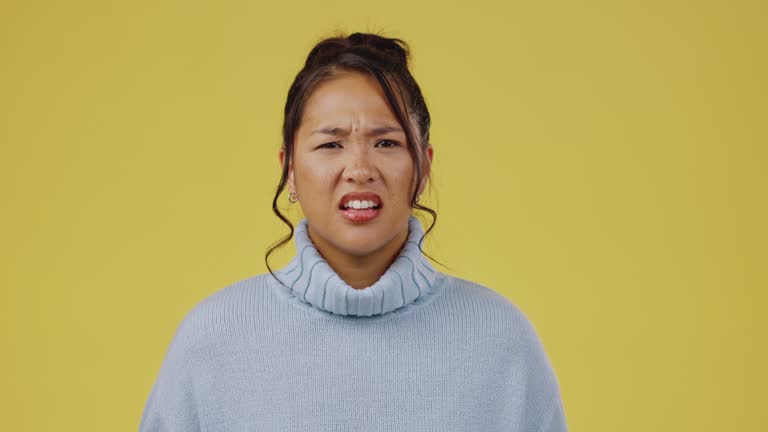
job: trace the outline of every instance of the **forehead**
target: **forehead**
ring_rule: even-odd
[[[331,121],[339,121],[348,122],[389,120],[397,124],[397,118],[388,103],[384,92],[376,79],[370,75],[354,72],[344,72],[318,84],[307,100],[302,118],[302,125],[313,126]]]

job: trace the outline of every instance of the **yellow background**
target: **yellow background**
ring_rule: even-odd
[[[381,31],[412,43],[413,69],[433,115],[434,189],[427,199],[439,209],[439,221],[426,250],[453,268],[440,270],[483,283],[517,303],[536,326],[558,375],[569,425],[572,431],[764,431],[767,423],[767,221],[768,9],[763,1],[584,1],[362,2],[10,1],[0,3],[1,283],[0,431],[134,431],[174,329],[186,312],[206,296],[234,282],[265,271],[263,250],[285,232],[269,207],[278,176],[277,152],[286,91],[314,42],[334,31]],[[293,253],[292,244],[275,257],[279,268]]]

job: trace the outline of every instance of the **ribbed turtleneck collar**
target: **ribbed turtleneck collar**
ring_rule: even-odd
[[[307,231],[308,223],[306,218],[301,220],[296,226],[294,234],[297,254],[285,268],[278,270],[277,275],[288,287],[293,295],[300,301],[322,310],[342,315],[368,316],[383,314],[409,305],[418,299],[427,295],[432,289],[437,272],[419,250],[418,243],[423,234],[423,229],[417,218],[411,214],[409,218],[409,234],[405,244],[392,264],[374,284],[364,289],[355,289],[348,285],[330,266],[320,254],[311,240]]]

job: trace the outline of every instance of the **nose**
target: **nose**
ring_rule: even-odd
[[[379,176],[376,167],[370,159],[368,152],[363,147],[365,146],[356,146],[357,150],[349,152],[350,156],[345,165],[344,178],[345,181],[353,183],[371,183],[377,181]]]

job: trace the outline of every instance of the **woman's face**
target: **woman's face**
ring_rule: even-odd
[[[387,249],[398,250],[407,237],[409,216],[411,212],[410,199],[414,186],[414,166],[407,147],[406,136],[387,102],[386,97],[376,79],[369,75],[355,72],[345,72],[319,84],[306,102],[300,126],[295,135],[293,160],[289,172],[287,185],[290,192],[295,192],[308,223],[310,237],[322,252],[362,257]],[[419,191],[426,185],[428,165]],[[432,160],[432,148],[428,147],[428,160]],[[282,165],[284,154],[281,150],[280,159]]]

